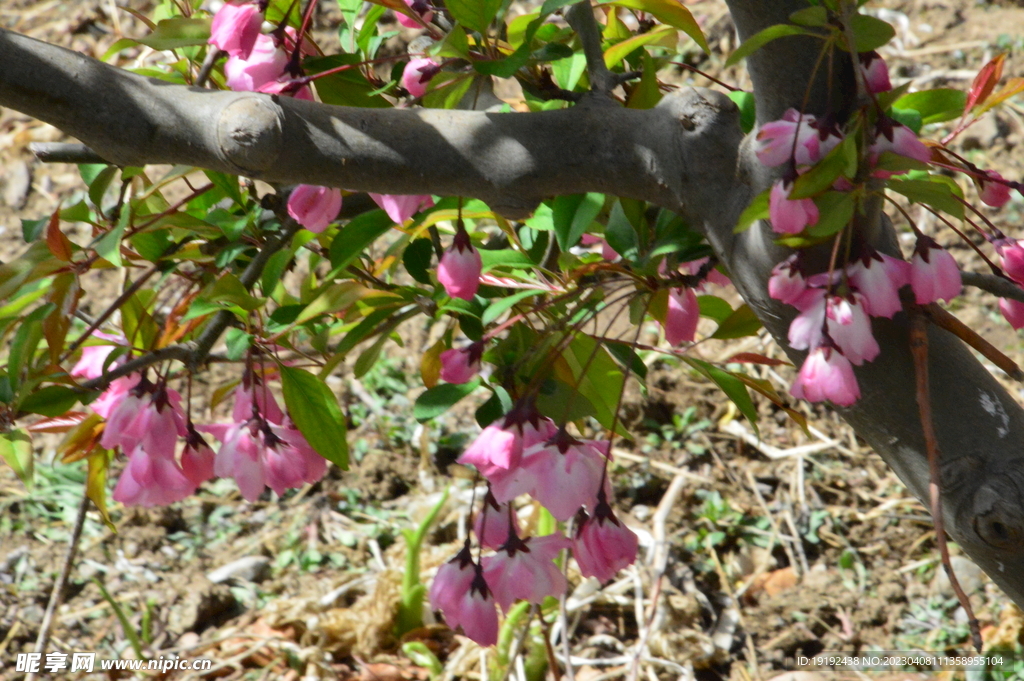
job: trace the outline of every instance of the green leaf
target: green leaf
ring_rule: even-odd
[[[575,4],[581,0],[545,0],[541,8],[540,14],[543,18],[565,7]]]
[[[324,314],[330,314],[344,310],[374,291],[352,280],[345,280],[331,285],[304,308],[294,321],[292,325],[299,325]]]
[[[31,489],[33,485],[34,467],[34,457],[31,439],[28,433],[20,428],[0,433],[0,455],[27,488]]]
[[[485,35],[501,4],[501,0],[447,0],[446,7],[458,23]]]
[[[552,74],[556,82],[561,88],[571,91],[575,88],[586,68],[586,57],[582,52],[578,52],[569,57],[553,62],[551,65]]]
[[[227,349],[226,355],[229,360],[236,361],[240,360],[245,354],[251,345],[253,340],[253,335],[247,333],[243,330],[235,327],[227,328],[225,336],[225,342]]]
[[[569,195],[556,197],[553,204],[553,223],[555,235],[560,249],[564,252],[576,245],[581,237],[600,212],[604,202],[604,195],[599,193]]]
[[[902,180],[891,178],[886,183],[887,188],[906,197],[911,201],[927,205],[961,219],[964,215],[963,205],[956,198],[958,194],[950,185],[938,179],[934,181],[928,180]]]
[[[512,55],[500,60],[486,61],[473,61],[473,67],[478,73],[503,78],[510,78],[521,68],[526,65],[532,51],[531,46],[533,38],[537,31],[542,25],[546,15],[542,12],[541,16],[531,21],[527,27],[521,44]]]
[[[654,16],[663,23],[681,30],[693,39],[707,55],[711,52],[701,28],[689,10],[677,0],[614,0],[608,4],[646,12]]]
[[[390,229],[394,223],[383,210],[377,209],[359,215],[338,231],[331,244],[329,251],[329,258],[333,269],[339,271],[351,263],[372,243],[380,236]]]
[[[683,360],[718,385],[727,396],[747,419],[759,438],[759,434],[757,412],[746,385],[731,372],[725,371],[705,361],[690,357],[683,356]]]
[[[790,200],[794,200],[808,198],[820,193],[832,186],[836,179],[843,174],[847,164],[845,149],[844,145],[837,145],[828,155],[795,180],[789,195]]]
[[[88,194],[90,200],[97,209],[102,209],[102,199],[111,182],[118,171],[117,166],[105,166],[96,176],[89,185]]]
[[[211,20],[207,18],[195,18],[176,17],[160,21],[154,31],[144,38],[137,41],[156,50],[170,50],[188,46],[199,46],[206,45],[210,37],[211,27]]]
[[[428,271],[431,264],[434,251],[431,240],[427,238],[419,238],[411,242],[403,252],[403,263],[408,273],[417,281],[431,286],[432,282]]]
[[[625,343],[615,342],[606,342],[605,347],[608,351],[623,367],[627,367],[632,375],[642,380],[646,379],[647,373],[647,366],[633,348],[629,345]]]
[[[718,339],[732,339],[755,335],[762,326],[761,322],[748,305],[743,304],[733,312],[730,316],[723,320],[711,337]]]
[[[720,324],[730,317],[734,311],[730,304],[722,298],[711,295],[701,295],[697,297],[699,311],[701,316],[713,319]]]
[[[724,66],[728,67],[736,64],[768,43],[782,37],[798,35],[809,35],[816,36],[819,35],[802,27],[784,24],[777,24],[764,29],[746,40],[733,53],[727,60]]]
[[[343,470],[348,470],[348,456],[346,420],[338,405],[336,397],[326,384],[311,373],[296,368],[279,365],[284,399],[290,418],[316,452]]]
[[[855,51],[860,52],[869,52],[885,45],[895,36],[895,30],[891,25],[880,19],[864,14],[857,14],[850,21],[855,39]]]
[[[358,356],[353,366],[353,376],[358,379],[363,377],[376,363],[380,355],[384,345],[389,339],[390,330],[394,327],[390,327],[386,331],[382,332],[375,341]]]
[[[380,95],[371,95],[375,88],[366,79],[357,66],[362,58],[357,54],[340,54],[304,60],[302,66],[311,76],[338,67],[347,66],[351,68],[318,78],[315,82],[317,93],[324,103],[334,105],[379,108],[390,108],[392,105]]]
[[[893,109],[917,111],[920,115],[922,125],[947,121],[960,117],[966,104],[967,98],[967,92],[950,88],[936,88],[938,89],[924,90],[904,95],[893,103]]]
[[[545,293],[544,291],[538,290],[523,290],[496,301],[488,307],[484,312],[481,319],[482,324],[487,325],[495,320],[519,302],[527,298]]]
[[[423,392],[416,400],[414,405],[413,414],[416,420],[423,422],[441,415],[447,411],[455,404],[476,390],[481,385],[481,379],[478,377],[465,384],[451,384],[447,383],[438,385]]]
[[[739,216],[736,227],[734,229],[734,233],[739,233],[744,231],[753,223],[758,220],[769,218],[769,202],[770,188],[755,196],[750,203]]]
[[[494,250],[486,249],[479,249],[482,263],[482,272],[486,273],[498,267],[504,267],[522,269],[529,269],[534,267],[535,263],[525,254],[515,250],[509,249],[498,249]]]
[[[555,363],[557,377],[563,382],[576,388],[583,397],[593,406],[595,418],[606,428],[611,429],[616,420],[615,415],[625,378],[619,366],[604,347],[597,347],[597,342],[592,338],[583,334],[578,334],[562,354],[565,363]]]
[[[636,35],[628,39],[615,44],[605,51],[604,56],[606,67],[610,69],[622,62],[628,55],[644,46],[670,36],[676,36],[675,30],[667,26],[662,26],[649,32]]]
[[[756,119],[755,98],[751,92],[737,90],[728,93],[729,98],[737,105],[740,111],[740,120],[741,128],[744,133],[750,133],[756,123]]]
[[[238,177],[215,171],[206,170],[202,171],[214,186],[220,189],[240,207],[244,207],[246,203],[242,196],[240,191]]]
[[[18,406],[21,411],[28,413],[40,414],[44,416],[53,417],[63,415],[73,407],[82,396],[81,392],[73,390],[65,386],[51,385],[40,389],[28,395]]]
[[[98,255],[106,260],[116,267],[120,267],[123,265],[120,251],[122,238],[125,230],[130,220],[131,211],[128,205],[124,205],[121,210],[121,214],[117,225],[97,240],[93,246]]]
[[[54,304],[46,304],[34,310],[22,320],[11,342],[8,358],[8,376],[12,389],[16,392],[22,381],[22,373],[30,373],[36,350],[43,337],[43,319],[55,309]]]
[[[791,23],[803,26],[823,27],[828,25],[828,13],[826,8],[822,6],[812,6],[793,12],[789,18]]]
[[[414,664],[427,670],[430,679],[439,679],[443,674],[443,667],[436,655],[422,641],[408,641],[403,643],[401,649],[404,655]]]
[[[213,303],[226,303],[240,308],[247,311],[255,310],[265,302],[266,298],[258,298],[250,294],[238,278],[230,272],[226,272],[207,290],[203,298]]]
[[[842,230],[852,219],[857,202],[855,195],[848,192],[830,192],[814,199],[819,211],[819,219],[817,223],[806,230],[808,235],[815,238],[822,238],[830,236]]]
[[[605,238],[611,248],[628,260],[636,260],[639,256],[638,236],[635,228],[625,213],[620,200],[615,202],[610,212],[605,233]]]

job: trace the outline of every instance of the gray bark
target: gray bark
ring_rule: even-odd
[[[0,29],[0,103],[53,124],[118,164],[182,163],[278,182],[321,184],[382,193],[426,193],[479,197],[510,218],[527,214],[543,197],[597,190],[644,200],[680,213],[703,228],[745,299],[785,349],[788,324],[796,311],[767,297],[768,272],[789,253],[775,244],[765,224],[735,236],[732,231],[740,210],[775,178],[752,155],[751,139],[742,138],[734,105],[720,93],[693,89],[680,92],[650,111],[625,110],[595,96],[565,111],[529,114],[426,110],[370,110],[336,107],[262,95],[196,90],[136,76],[59,48]],[[1024,484],[1024,411],[955,337],[933,328],[930,333],[931,391],[943,471],[943,494],[947,529],[960,545],[1021,606],[1024,602]],[[916,402],[907,320],[901,313],[894,321],[874,320],[882,355],[856,371],[864,397],[853,407],[839,411],[888,463],[917,497],[926,499],[929,476]],[[748,60],[761,122],[778,118],[787,107],[801,105],[820,43],[804,37],[774,40]],[[786,18],[801,2],[731,0],[730,8],[742,39]],[[807,110],[820,113],[829,103],[839,115],[849,109],[852,85],[850,62],[837,61],[831,82],[823,71],[811,86]],[[892,254],[898,250],[891,226],[877,215],[861,226],[861,237]]]

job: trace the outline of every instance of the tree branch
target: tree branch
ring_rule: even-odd
[[[961,277],[964,285],[975,287],[1003,298],[1024,302],[1024,289],[1007,278],[991,274],[961,271]]]
[[[692,90],[666,99],[655,109],[641,111],[609,106],[584,106],[525,115],[430,109],[365,109],[330,106],[286,97],[185,88],[132,74],[73,52],[0,29],[0,103],[50,123],[81,140],[98,155],[122,166],[155,163],[187,164],[273,182],[314,184],[393,194],[429,193],[478,197],[509,217],[526,216],[542,199],[559,194],[606,191],[683,211],[692,194],[705,191],[709,159],[731,156],[739,139],[729,121],[735,106],[719,93]]]
[[[581,0],[570,6],[565,15],[566,20],[576,32],[582,44],[587,64],[588,74],[592,91],[608,97],[611,92],[618,84],[615,77],[607,68],[604,59],[601,30],[593,14],[594,10],[589,0]]]

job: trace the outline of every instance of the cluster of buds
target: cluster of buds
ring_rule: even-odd
[[[108,449],[119,448],[129,459],[115,487],[112,498],[124,505],[149,507],[177,502],[192,494],[200,484],[216,476],[234,477],[245,499],[255,501],[268,485],[278,493],[320,480],[326,471],[326,460],[317,454],[279,406],[267,387],[254,373],[248,372],[236,391],[231,423],[194,426],[182,410],[180,394],[167,386],[164,380],[153,383],[144,375],[134,374],[114,380],[105,392],[89,406],[106,421],[99,445]],[[107,358],[117,345],[95,345],[84,349],[80,360],[70,372],[72,376],[89,379],[101,377]],[[212,433],[222,444],[215,453],[199,432]],[[179,457],[176,450],[182,438],[185,442]],[[106,340],[124,340],[99,333]]]
[[[567,582],[554,560],[563,549],[571,549],[582,575],[606,581],[635,560],[639,538],[616,517],[608,502],[610,491],[606,470],[609,442],[580,440],[538,413],[532,406],[521,403],[496,423],[488,426],[460,457],[459,463],[474,465],[488,481],[489,488],[473,528],[481,549],[493,549],[496,553],[474,560],[468,537],[464,548],[438,571],[430,592],[431,606],[442,612],[451,627],[461,627],[465,634],[482,645],[493,645],[497,639],[497,608],[507,611],[518,599],[539,604],[544,598],[565,593]],[[559,521],[575,520],[571,538],[557,533],[523,538],[511,502],[521,494],[530,494]]]

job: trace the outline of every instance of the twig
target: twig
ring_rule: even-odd
[[[221,56],[225,54],[221,49],[209,49],[194,83],[195,87],[203,88],[216,62]]]
[[[1024,374],[1016,363],[972,329],[967,326],[953,315],[935,303],[932,303],[921,307],[922,312],[931,322],[955,335],[976,350],[1003,371],[1011,378],[1017,381],[1024,381]]]
[[[195,341],[168,346],[148,353],[111,370],[99,377],[82,383],[82,387],[88,390],[102,390],[107,388],[112,381],[162,361],[173,359],[183,362],[189,370],[194,370],[207,359],[213,346],[234,318],[233,313],[223,310],[218,312]],[[248,265],[238,279],[246,289],[251,288],[259,278],[269,258],[288,243],[301,226],[289,218],[284,224],[282,231],[269,240]]]
[[[618,83],[615,75],[608,70],[605,64],[603,51],[601,45],[601,32],[593,13],[594,11],[589,0],[583,0],[571,6],[565,16],[566,20],[579,36],[583,47],[587,64],[588,74],[592,90],[608,96]]]
[[[58,143],[34,142],[29,144],[29,148],[39,161],[46,163],[55,163],[59,162],[70,163],[109,164],[107,160],[103,158],[85,144],[77,143]]]
[[[982,652],[982,641],[979,622],[975,616],[969,600],[962,588],[951,566],[944,526],[941,492],[941,475],[939,450],[933,427],[931,408],[928,360],[928,341],[925,317],[919,306],[909,309],[911,323],[910,332],[910,346],[915,368],[917,398],[924,441],[928,461],[930,482],[929,487],[930,506],[935,526],[936,538],[943,566],[958,600],[968,616],[973,643],[978,652]]]
[[[86,515],[89,504],[88,490],[84,490],[62,566],[60,574],[52,589],[36,643],[36,652],[44,655],[46,646],[49,641],[54,614],[56,610],[62,602],[83,529]],[[25,681],[33,681],[36,676],[36,672],[29,672]]]
[[[964,285],[972,286],[993,294],[999,297],[1024,302],[1024,289],[1007,278],[995,275],[981,273],[961,271],[961,278]]]

